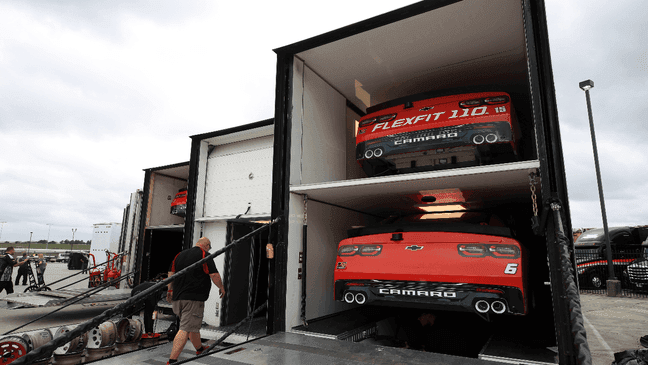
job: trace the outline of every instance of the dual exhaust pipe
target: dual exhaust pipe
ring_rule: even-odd
[[[493,143],[497,142],[498,138],[497,134],[491,133],[490,133],[485,136],[480,134],[478,134],[473,136],[472,141],[475,144],[483,144],[484,142],[489,143]]]
[[[362,292],[358,292],[346,291],[344,295],[344,301],[349,304],[356,303],[361,305],[366,303],[367,299],[367,298],[366,294]]]
[[[364,156],[367,160],[368,159],[375,157],[380,157],[382,156],[384,151],[383,150],[382,148],[377,148],[373,150],[366,150]]]
[[[505,303],[499,300],[496,300],[491,303],[487,301],[482,299],[477,301],[474,306],[476,311],[482,314],[489,313],[487,312],[491,311],[496,314],[501,314],[506,311],[506,307]]]
[[[496,314],[503,314],[506,310],[506,305],[503,301],[497,300],[491,302],[490,304],[488,301],[481,299],[476,302],[474,306],[475,310],[479,313],[484,314],[488,313],[490,311]],[[356,303],[361,305],[367,303],[367,295],[363,292],[345,291],[343,298],[345,302],[351,304]]]

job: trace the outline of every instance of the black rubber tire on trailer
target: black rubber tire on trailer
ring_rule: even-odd
[[[38,291],[38,286],[32,285],[33,286],[28,286],[24,291],[25,293],[28,292]]]
[[[47,286],[42,286],[44,287],[40,287],[40,288],[36,290],[39,291],[52,291],[50,290],[52,289]]]

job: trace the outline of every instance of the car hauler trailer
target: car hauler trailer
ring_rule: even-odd
[[[269,119],[219,131],[192,136],[190,167],[184,246],[191,247],[202,235],[210,239],[213,250],[217,250],[248,233],[269,220],[271,211],[273,140],[273,119]],[[205,322],[216,327],[234,324],[243,319],[267,298],[268,282],[268,262],[264,255],[268,234],[256,236],[249,243],[216,258],[216,264],[222,275],[227,294],[222,300],[216,295],[211,295],[206,303]],[[265,334],[265,312],[254,322],[259,324],[261,333]]]
[[[141,203],[137,202],[138,196],[131,197],[131,206],[140,206],[139,218],[138,227],[131,228],[137,238],[137,244],[128,243],[132,249],[133,257],[129,267],[137,272],[134,278],[134,284],[151,280],[161,274],[166,275],[168,271],[168,265],[179,252],[183,249],[185,222],[184,218],[171,214],[171,202],[179,190],[187,187],[189,176],[189,161],[176,164],[146,169],[145,173]],[[138,217],[131,215],[136,223]]]
[[[561,364],[587,363],[589,356],[574,277],[573,241],[564,232],[572,232],[550,58],[544,1],[508,0],[494,2],[441,0],[425,1],[275,50],[278,58],[277,67],[272,218],[285,217],[272,232],[276,258],[269,264],[274,283],[269,292],[269,332],[297,332],[323,337],[340,335],[349,320],[363,314],[368,317],[363,333],[375,332],[399,319],[383,307],[372,307],[336,300],[334,281],[339,243],[350,237],[348,231],[358,227],[371,227],[393,215],[422,214],[421,206],[435,206],[434,202],[414,201],[413,196],[435,197],[448,190],[470,196],[474,208],[507,216],[505,222],[524,253],[526,310],[511,316],[491,316],[489,323],[469,312],[463,316],[434,307],[434,314],[443,324],[436,335],[470,342],[464,356],[519,363],[554,363],[554,354]],[[358,122],[378,104],[401,100],[403,110],[412,106],[408,97],[422,93],[445,93],[448,89],[453,95],[493,90],[504,92],[514,106],[520,135],[515,147],[515,159],[410,173],[367,176],[358,162],[371,156],[356,153]],[[374,123],[383,123],[380,128],[435,120],[430,116],[403,118],[379,115]],[[489,109],[462,111],[461,105],[439,109],[454,117],[485,114]],[[430,360],[457,353],[451,346],[431,356]],[[435,106],[419,107],[422,113],[433,114]],[[485,101],[475,97],[465,105],[480,105]],[[420,149],[406,152],[437,153],[441,151]],[[485,336],[471,336],[477,329]],[[396,129],[390,140],[398,141]],[[516,354],[522,345],[528,350]],[[415,135],[412,140],[430,135]]]

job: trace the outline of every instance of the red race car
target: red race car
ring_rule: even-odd
[[[356,158],[369,176],[473,165],[487,163],[497,157],[508,157],[517,155],[517,142],[519,138],[518,125],[509,94],[496,91],[455,94],[430,97],[428,93],[391,101],[368,108],[368,114],[359,120],[356,138]]]
[[[170,214],[182,217],[186,217],[187,194],[187,187],[179,190],[172,201],[171,206]]]
[[[455,311],[474,312],[488,320],[490,315],[497,314],[526,315],[527,311],[527,296],[525,290],[525,250],[519,242],[511,237],[511,230],[500,225],[498,220],[485,221],[479,213],[464,213],[461,221],[428,222],[423,219],[409,222],[404,221],[372,228],[360,228],[349,230],[349,238],[340,242],[334,271],[335,299],[349,303],[372,304]],[[465,216],[474,216],[466,221]],[[483,224],[497,222],[493,225]]]

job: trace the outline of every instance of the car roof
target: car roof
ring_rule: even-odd
[[[596,241],[602,241],[604,236],[605,232],[603,228],[599,228],[595,229],[589,230],[581,234],[576,241],[578,243]],[[621,232],[626,232],[631,235],[631,228],[627,227],[609,227],[608,230],[610,237],[615,235]]]

